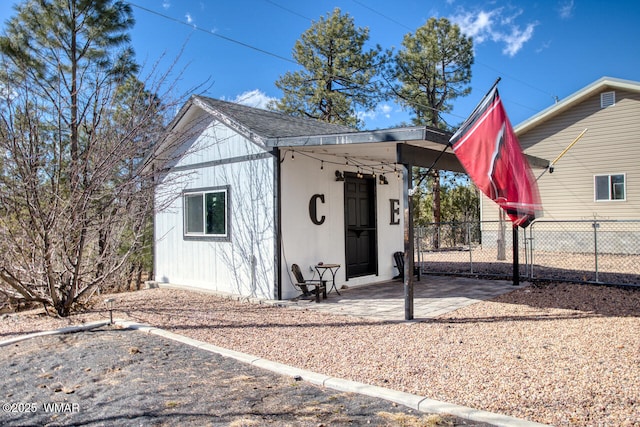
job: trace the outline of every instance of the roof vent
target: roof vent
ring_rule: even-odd
[[[605,108],[609,106],[615,105],[615,93],[616,92],[613,91],[609,92],[605,92],[601,93],[601,108]]]

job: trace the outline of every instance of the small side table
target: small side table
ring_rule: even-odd
[[[321,264],[316,264],[315,268],[321,280],[323,280],[323,277],[327,270],[331,271],[332,279],[332,283],[328,293],[330,293],[331,289],[335,290],[335,291],[339,296],[340,294],[335,284],[335,277],[337,272],[341,266],[340,264]]]

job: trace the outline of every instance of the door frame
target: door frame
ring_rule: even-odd
[[[377,179],[372,175],[364,175],[351,172],[345,172],[344,175],[344,212],[344,233],[345,255],[345,280],[347,281],[351,278],[361,277],[379,274],[378,244],[377,207]],[[372,220],[373,224],[372,231],[372,240],[369,245],[370,251],[373,258],[371,262],[372,266],[372,270],[362,274],[352,275],[349,270],[349,253],[347,240],[349,231],[347,209],[347,183],[356,181],[364,181],[371,185],[371,195],[368,202],[370,211],[373,217]]]

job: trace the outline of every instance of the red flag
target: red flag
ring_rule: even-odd
[[[493,200],[504,210],[515,225],[526,227],[537,217],[541,216],[542,206],[536,181],[504,109],[496,87],[492,90],[451,138],[450,143],[457,157],[476,186],[486,195]]]

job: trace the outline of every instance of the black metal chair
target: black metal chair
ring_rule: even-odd
[[[404,258],[404,253],[398,251],[393,254],[394,261],[398,270],[399,274],[393,278],[395,279],[404,279],[404,265],[405,267]],[[414,273],[417,277],[417,280],[420,281],[421,277],[421,270],[419,266],[414,266]]]
[[[320,302],[320,293],[322,293],[323,299],[327,298],[326,280],[319,280],[309,279],[311,280],[304,279],[301,270],[297,264],[292,264],[291,269],[294,275],[295,279],[294,286],[303,293],[303,296],[307,296],[315,294],[316,302]],[[314,289],[310,292],[308,287],[313,287]]]

